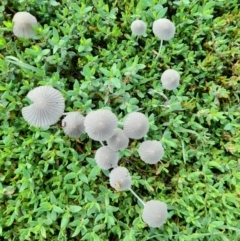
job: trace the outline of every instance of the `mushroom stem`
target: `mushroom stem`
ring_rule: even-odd
[[[152,91],[159,94],[160,95],[167,101],[169,101],[168,97],[162,92],[159,92],[153,89]]]
[[[129,190],[138,200],[144,207],[145,205],[145,204],[143,200],[130,188],[129,189]]]
[[[168,97],[163,93],[161,92],[158,93],[167,101],[169,101]]]
[[[163,43],[163,39],[161,39],[160,46],[158,53],[156,57],[156,60],[159,56],[162,48]]]

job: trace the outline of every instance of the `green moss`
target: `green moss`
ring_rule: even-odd
[[[64,241],[71,240],[124,240],[157,240],[204,241],[239,240],[239,227],[240,209],[239,205],[240,113],[239,102],[240,70],[239,63],[240,19],[238,1],[182,1],[133,1],[77,1],[1,0],[0,12],[0,111],[0,239],[9,241],[38,240]],[[133,180],[133,188],[144,201],[159,200],[167,203],[169,211],[168,219],[161,229],[150,229],[141,219],[142,208],[129,192],[116,192],[110,187],[107,172],[103,172],[97,167],[93,158],[100,144],[91,140],[85,134],[78,139],[71,139],[64,135],[60,122],[49,128],[41,129],[29,126],[22,117],[21,109],[29,103],[25,96],[32,88],[42,85],[50,85],[62,92],[66,100],[66,111],[79,111],[86,115],[91,109],[110,107],[121,121],[125,115],[133,111],[144,112],[149,118],[150,124],[149,139],[162,141],[165,151],[163,161],[155,166],[145,165],[137,155],[138,141],[132,141],[128,149],[121,153],[120,165],[128,168]],[[19,11],[28,11],[38,18],[37,37],[32,40],[28,40],[14,37],[12,33],[12,16]],[[156,52],[159,46],[159,41],[152,33],[152,24],[154,19],[165,17],[172,20],[176,26],[176,34],[172,40],[165,43],[159,58],[155,60]],[[168,68],[177,70],[181,76],[179,89],[172,91],[163,91],[170,101],[170,105],[165,105],[160,82],[161,73]],[[148,24],[146,35],[137,40],[131,36],[130,24],[135,19],[140,17]]]

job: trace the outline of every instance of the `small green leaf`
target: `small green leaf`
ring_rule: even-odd
[[[2,37],[0,37],[0,49],[2,49],[6,47],[6,40]]]
[[[52,206],[53,207],[51,203],[47,202],[44,202],[40,204],[40,207],[46,211],[48,211],[52,210]]]
[[[13,56],[7,56],[5,57],[8,62],[16,65],[23,68],[31,70],[34,72],[38,73],[41,77],[42,76],[44,75],[44,71],[26,63],[24,63],[20,60]]]
[[[218,169],[223,172],[224,172],[224,170],[223,166],[215,161],[210,161],[207,163],[209,167],[214,167]]]
[[[98,69],[107,77],[110,77],[110,71],[109,71],[106,69],[101,67],[101,68]]]
[[[64,178],[64,182],[65,181],[76,178],[77,174],[74,172],[70,172],[72,173],[68,173]]]
[[[82,228],[81,226],[77,226],[74,232],[71,237],[73,237],[77,236],[80,232]]]
[[[42,237],[45,238],[46,238],[46,229],[42,226],[40,230],[41,232]]]
[[[96,166],[92,168],[90,174],[89,175],[89,179],[95,180],[97,175],[99,175],[101,169],[96,165]]]
[[[55,205],[53,205],[53,210],[57,213],[62,213],[65,211],[63,209]]]
[[[69,218],[70,218],[68,213],[65,213],[62,218],[61,222],[61,226],[60,227],[64,229],[66,228],[69,222]]]
[[[70,212],[75,213],[79,212],[82,208],[79,206],[74,205],[70,205],[69,208]]]
[[[119,89],[121,87],[121,83],[119,79],[114,77],[115,78],[111,78],[111,80],[114,86],[115,87]]]
[[[97,224],[99,220],[104,219],[105,218],[105,214],[101,213],[100,214],[99,213],[95,219],[94,223]]]
[[[71,6],[76,12],[81,13],[81,9],[78,4],[75,3],[71,3]]]
[[[86,175],[82,174],[79,175],[80,180],[84,182],[84,183],[88,183],[88,179]]]
[[[6,88],[2,86],[0,86],[0,91],[2,91],[6,90]]]

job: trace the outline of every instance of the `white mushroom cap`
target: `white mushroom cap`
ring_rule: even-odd
[[[64,133],[70,137],[77,138],[83,133],[85,132],[84,121],[84,117],[81,113],[77,112],[69,112],[62,121],[62,126]]]
[[[108,140],[107,138],[107,143],[110,148],[117,151],[123,149],[127,148],[128,147],[129,139],[125,134],[125,132],[123,130],[119,129],[115,129],[113,134]]]
[[[143,114],[139,112],[133,112],[129,114],[128,114],[124,122],[123,130],[128,137],[134,139],[139,139],[143,137],[147,133],[149,129],[149,125],[148,118]]]
[[[27,96],[33,103],[30,105],[22,109],[22,114],[24,118],[30,125],[38,127],[47,127],[54,124],[59,120],[62,115],[64,111],[65,106],[64,99],[60,91],[57,90],[50,86],[39,86],[41,87],[37,87],[29,92]]]
[[[88,114],[85,118],[84,123],[86,133],[88,134],[91,139],[98,141],[102,141],[106,140],[112,136],[118,124],[118,121],[116,116],[109,110],[102,109],[94,111],[93,111]]]
[[[96,151],[95,155],[95,159],[97,164],[100,168],[104,170],[108,170],[108,169],[116,167],[118,162],[118,152],[117,152],[113,150],[107,146],[102,146]]]
[[[27,12],[18,12],[14,15],[13,20],[13,32],[15,36],[20,37],[31,38],[35,36],[35,32],[32,26],[37,24],[37,20],[34,16]]]
[[[132,182],[131,177],[129,171],[124,167],[120,167],[120,166],[115,168],[110,172],[109,176],[110,182],[111,187],[112,187],[118,191],[128,190],[131,186]]]
[[[159,142],[155,140],[152,141],[148,140],[149,141],[145,141],[140,144],[139,149],[138,151],[141,159],[146,163],[150,164],[154,164],[160,161],[164,154],[164,150],[160,142]]]
[[[136,20],[132,22],[131,26],[131,30],[134,35],[141,35],[145,34],[146,30],[146,23],[144,21],[140,20]]]
[[[175,25],[169,19],[161,18],[162,19],[155,20],[153,24],[153,32],[159,39],[164,40],[169,40],[173,38],[175,34]]]
[[[143,211],[142,216],[143,221],[147,223],[150,227],[158,227],[162,226],[166,219],[168,214],[167,207],[168,206],[164,203],[156,200],[152,200],[145,203]]]
[[[163,88],[168,90],[172,90],[176,89],[179,85],[180,79],[180,75],[176,70],[170,69],[168,69],[164,71],[161,77],[161,80]]]

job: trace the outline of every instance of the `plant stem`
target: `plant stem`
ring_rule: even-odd
[[[143,200],[130,188],[129,189],[131,192],[138,200],[144,207],[145,205],[145,204]]]
[[[156,57],[156,60],[159,56],[162,48],[163,43],[163,39],[161,39],[160,46],[158,53]]]

